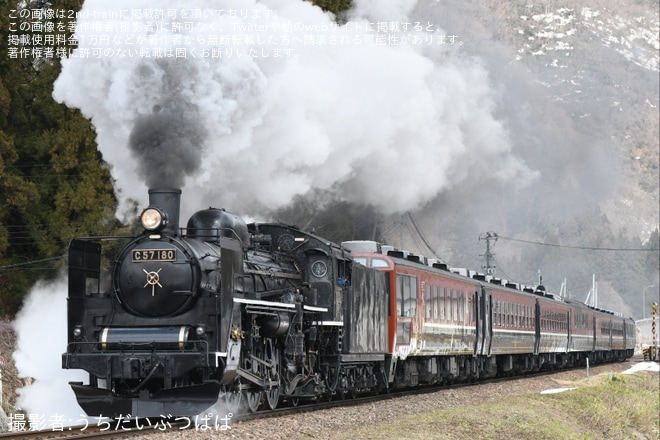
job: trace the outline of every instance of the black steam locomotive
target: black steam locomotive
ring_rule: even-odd
[[[634,321],[549,294],[540,286],[533,289],[478,274],[452,272],[448,268],[420,257],[370,242],[351,242],[339,245],[285,224],[245,223],[240,217],[213,207],[193,214],[184,229],[179,226],[180,189],[151,189],[149,206],[140,215],[144,231],[119,251],[112,266],[110,289],[101,289],[102,240],[78,239],[71,241],[69,252],[68,342],[62,368],[87,370],[90,383],[70,383],[79,403],[88,415],[145,417],[169,415],[199,415],[220,400],[230,412],[243,406],[254,412],[262,406],[274,409],[282,400],[295,405],[301,399],[333,398],[425,384],[443,383],[603,361],[620,360],[632,356],[635,340]]]
[[[150,190],[150,206],[140,214],[144,233],[125,246],[114,260],[111,291],[100,292],[101,242],[73,239],[69,251],[68,344],[62,368],[87,370],[90,384],[71,383],[79,403],[88,415],[123,416],[198,415],[221,398],[232,408],[244,402],[254,411],[263,403],[274,409],[282,397],[294,403],[301,398],[313,398],[336,389],[346,368],[375,359],[383,360],[386,349],[386,334],[377,332],[376,324],[386,315],[385,275],[353,262],[348,251],[319,237],[288,226],[273,224],[247,224],[240,218],[221,209],[211,208],[194,213],[183,230],[179,228],[180,190]],[[367,384],[375,387],[378,371],[370,371]]]

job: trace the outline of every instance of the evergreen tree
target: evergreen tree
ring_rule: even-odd
[[[321,7],[323,10],[331,12],[337,16],[340,16],[348,10],[352,5],[352,0],[311,0],[311,2],[317,6]]]
[[[43,14],[47,9],[64,11],[79,10],[82,1],[57,1],[56,6],[46,1],[19,2],[13,1],[0,3],[0,193],[5,202],[0,208],[0,315],[11,316],[16,312],[29,288],[37,279],[54,279],[64,264],[67,245],[73,237],[109,233],[118,226],[114,217],[116,204],[109,170],[102,160],[94,142],[95,135],[89,122],[77,111],[55,102],[51,97],[53,83],[61,69],[58,57],[66,49],[70,30],[68,14],[47,18]],[[57,44],[36,44],[34,36]],[[43,23],[43,31],[34,30],[34,22]],[[30,23],[30,31],[24,31],[26,23]],[[54,35],[51,41],[46,35]]]

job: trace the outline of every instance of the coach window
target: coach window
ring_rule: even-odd
[[[465,310],[467,314],[469,322],[473,322],[472,321],[474,317],[473,303],[473,299],[471,295],[466,296],[466,306]]]
[[[512,320],[513,321],[512,323],[513,327],[518,327],[518,304],[513,303],[512,306],[512,315],[513,313]]]
[[[452,320],[457,321],[458,319],[458,291],[452,289]]]
[[[401,286],[400,275],[397,275],[396,282],[396,308],[397,308],[396,312],[396,316],[403,316],[403,292]]]
[[[372,258],[371,263],[371,267],[376,268],[387,268],[389,267],[389,263],[385,260],[381,258]]]
[[[494,300],[492,301],[493,319],[493,324],[498,325],[499,325],[499,302],[498,300]]]
[[[397,274],[397,302],[401,303],[401,307],[397,306],[397,311],[400,317],[414,317],[416,313],[416,299],[417,281],[416,277],[407,275]]]
[[[527,305],[525,307],[525,313],[526,317],[525,322],[527,328],[531,328],[531,318],[530,307],[531,306]]]
[[[498,322],[498,301],[494,299],[491,300],[492,318],[492,323],[495,325],[499,325]]]
[[[446,319],[447,321],[451,321],[453,320],[452,309],[452,297],[453,289],[448,288],[446,291]]]
[[[432,292],[433,300],[433,319],[437,320],[438,318],[438,287],[434,285],[432,288],[433,294]]]
[[[439,290],[439,295],[438,299],[440,318],[441,320],[445,320],[445,289],[446,288],[442,287]]]
[[[425,301],[426,319],[431,319],[431,308],[432,302],[431,291],[431,287],[428,283],[425,286]]]
[[[453,320],[452,307],[452,297],[453,289],[448,288],[446,291],[446,303],[445,301],[446,319],[447,321],[451,321]]]
[[[464,317],[465,305],[465,296],[463,291],[459,291],[459,320],[460,322],[464,322],[465,316]]]

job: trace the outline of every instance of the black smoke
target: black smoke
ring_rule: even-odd
[[[149,188],[164,187],[180,188],[184,186],[186,176],[193,175],[201,165],[203,145],[205,137],[205,129],[192,114],[180,109],[163,109],[156,107],[153,114],[139,117],[129,138],[129,147],[137,162],[139,172]]]

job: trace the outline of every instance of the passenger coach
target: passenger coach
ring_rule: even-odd
[[[573,300],[566,300],[547,292],[542,285],[534,287],[524,286],[463,269],[449,269],[446,265],[369,241],[351,241],[341,245],[351,250],[354,261],[387,273],[389,288],[387,329],[388,339],[387,369],[391,387],[447,382],[489,376],[537,371],[541,369],[584,364],[588,358],[591,362],[609,361],[631,357],[634,349],[634,321],[604,310],[595,309]]]

